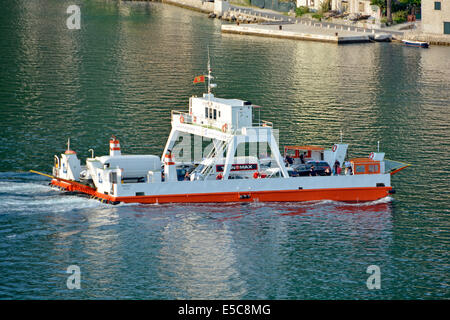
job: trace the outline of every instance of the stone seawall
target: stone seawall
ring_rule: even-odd
[[[409,33],[405,33],[402,39],[420,41],[428,42],[429,44],[434,45],[450,46],[450,36],[448,35],[431,34],[427,33],[415,32],[411,32]]]
[[[206,13],[210,13],[214,12],[214,2],[210,2],[199,0],[161,0],[161,2],[172,4],[181,7],[198,11]]]
[[[297,24],[273,25],[249,25],[243,26],[239,25],[223,24],[220,29],[224,33],[232,33],[236,34],[269,37],[314,41],[329,42],[340,44],[363,42],[370,42],[369,35],[359,32],[345,31],[339,30],[337,33],[336,30],[330,29],[317,28],[312,26]]]

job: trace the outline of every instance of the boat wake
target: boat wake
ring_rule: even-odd
[[[107,205],[94,200],[67,193],[51,188],[48,184],[48,179],[28,173],[14,172],[0,172],[0,214],[33,214],[43,212],[64,212],[81,209],[101,207]]]

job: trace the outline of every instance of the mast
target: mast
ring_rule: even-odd
[[[208,94],[212,93],[211,92],[211,88],[210,84],[211,74],[210,59],[209,46],[208,47],[208,61],[207,65],[208,73]]]
[[[208,92],[209,98],[210,100],[211,89],[217,87],[217,84],[211,83],[211,79],[215,79],[214,78],[212,75],[212,71],[211,67],[210,60],[209,45],[208,48],[208,66],[207,64],[208,72]]]

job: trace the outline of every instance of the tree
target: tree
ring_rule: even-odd
[[[392,23],[392,0],[372,0],[371,3],[371,5],[375,5],[379,6],[381,10],[386,12],[387,20],[390,23]],[[403,0],[406,1],[418,1],[416,0]],[[417,0],[419,1],[421,0]]]
[[[387,0],[386,3],[386,11],[387,21],[388,23],[392,23],[392,14],[391,10],[392,6],[392,0]]]
[[[403,4],[411,5],[420,6],[421,4],[421,0],[399,0],[397,1]]]
[[[406,8],[406,9],[413,14],[415,14],[416,8],[420,8],[421,6],[421,0],[397,0],[398,2],[399,3],[407,7]]]
[[[371,5],[377,5],[383,12],[386,7],[386,0],[371,0]]]

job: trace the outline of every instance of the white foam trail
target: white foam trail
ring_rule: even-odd
[[[0,192],[2,193],[15,194],[13,193],[20,194],[30,194],[47,192],[51,192],[53,190],[48,185],[44,185],[39,183],[15,182],[3,181],[0,181]]]
[[[57,196],[50,197],[40,197],[20,199],[14,198],[5,199],[0,205],[0,213],[11,213],[32,214],[43,212],[65,212],[73,210],[93,208],[100,208],[108,205],[107,204],[103,204],[96,200],[74,196]]]
[[[341,206],[371,206],[379,204],[388,203],[393,201],[393,198],[389,196],[376,200],[367,202],[352,203],[342,202],[333,202],[338,204]]]
[[[107,204],[103,204],[98,201],[83,197],[72,195],[65,195],[60,191],[54,189],[47,185],[37,181],[34,183],[30,182],[10,181],[0,181],[0,193],[2,193],[0,200],[0,214],[14,213],[27,214],[33,214],[41,212],[62,212],[80,209],[95,208],[107,206]]]

